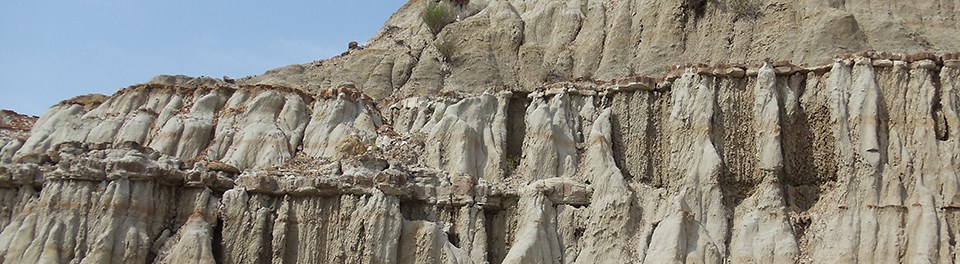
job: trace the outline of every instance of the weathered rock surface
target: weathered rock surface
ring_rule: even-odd
[[[692,67],[656,90],[630,89],[631,84],[559,83],[534,93],[508,92],[453,98],[409,98],[381,110],[351,88],[311,93],[271,86],[192,88],[151,84],[127,88],[90,110],[70,102],[56,106],[37,121],[28,138],[0,166],[0,191],[3,203],[0,254],[5,262],[204,262],[511,263],[818,262],[837,259],[847,262],[951,262],[957,259],[952,245],[960,221],[950,213],[960,202],[956,139],[960,69],[951,61],[886,62],[858,56],[826,67],[785,73],[765,64],[752,76],[736,77],[701,74]]]
[[[955,52],[960,50],[960,3],[953,0],[922,0],[907,2],[895,0],[863,1],[707,0],[632,0],[612,1],[590,0],[474,0],[458,11],[460,20],[447,26],[435,37],[421,20],[420,13],[428,0],[414,0],[405,5],[386,22],[384,28],[360,49],[349,50],[345,55],[322,61],[279,68],[240,82],[279,85],[309,89],[329,89],[351,84],[375,99],[415,96],[432,96],[441,91],[476,93],[505,86],[516,90],[533,91],[545,81],[560,81],[581,78],[605,80],[636,75],[662,74],[669,66],[689,64],[755,63],[764,59],[789,60],[798,65],[821,65],[830,63],[835,56],[866,50],[882,50],[902,52]],[[435,43],[454,42],[457,48],[449,63],[444,63]]]
[[[25,116],[9,110],[0,110],[0,160],[9,163],[14,154],[23,144],[30,135],[30,129],[36,121],[38,117]]]
[[[433,37],[419,21],[420,0],[402,7],[371,42],[336,58],[307,65],[294,65],[235,81],[165,75],[108,96],[87,95],[60,102],[38,119],[0,111],[0,263],[736,263],[952,263],[960,261],[956,247],[960,226],[960,95],[960,58],[955,54],[865,52],[815,64],[843,52],[871,48],[905,51],[957,50],[957,3],[872,1],[867,3],[758,1],[757,12],[736,11],[725,1],[474,1],[458,12],[461,18]],[[734,62],[756,62],[766,57],[814,66],[777,62],[758,65],[693,65],[665,68],[667,64]],[[439,60],[435,41],[456,41],[461,51],[450,61]],[[648,71],[666,74],[661,79],[636,75]]]

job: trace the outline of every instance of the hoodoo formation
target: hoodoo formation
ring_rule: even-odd
[[[164,75],[106,96],[86,95],[60,102],[37,119],[5,111],[0,116],[0,263],[955,263],[960,259],[960,55],[960,0],[795,1],[767,0],[485,0],[459,1],[412,0],[395,13],[372,39],[330,59],[282,67],[257,76],[227,80]]]

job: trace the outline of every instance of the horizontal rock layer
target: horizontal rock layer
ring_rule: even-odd
[[[270,85],[189,88],[158,84],[129,87],[99,103],[66,101],[52,108],[33,125],[29,138],[9,139],[0,164],[0,261],[7,263],[199,262],[254,263],[656,263],[679,262],[707,263],[880,262],[936,263],[957,261],[955,242],[960,222],[954,210],[960,207],[958,90],[960,86],[960,66],[953,60],[892,60],[857,57],[814,69],[786,71],[769,65],[731,75],[689,68],[658,83],[639,78],[609,82],[560,82],[531,92],[509,91],[454,97],[408,98],[383,106],[348,88],[312,93]]]

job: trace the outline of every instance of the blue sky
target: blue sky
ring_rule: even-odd
[[[346,50],[348,42],[355,40],[362,43],[369,39],[395,10],[404,4],[407,0],[326,0],[302,1],[202,0],[198,1],[92,0],[0,0],[0,109],[11,109],[25,114],[40,115],[50,106],[62,100],[78,95],[92,93],[111,94],[121,88],[146,81],[158,74],[177,74],[220,77],[226,75],[236,78],[257,74],[276,67],[331,57]]]

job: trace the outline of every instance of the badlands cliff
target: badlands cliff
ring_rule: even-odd
[[[166,75],[108,96],[82,96],[60,102],[38,119],[0,111],[0,263],[843,263],[952,263],[960,261],[960,55],[960,2],[954,1],[756,1],[756,11],[734,10],[730,1],[474,0],[456,12],[461,17],[434,36],[418,17],[427,0],[415,0],[402,7],[369,43],[328,60],[289,66],[234,81]],[[456,42],[457,52],[447,58],[437,48],[441,42]]]

